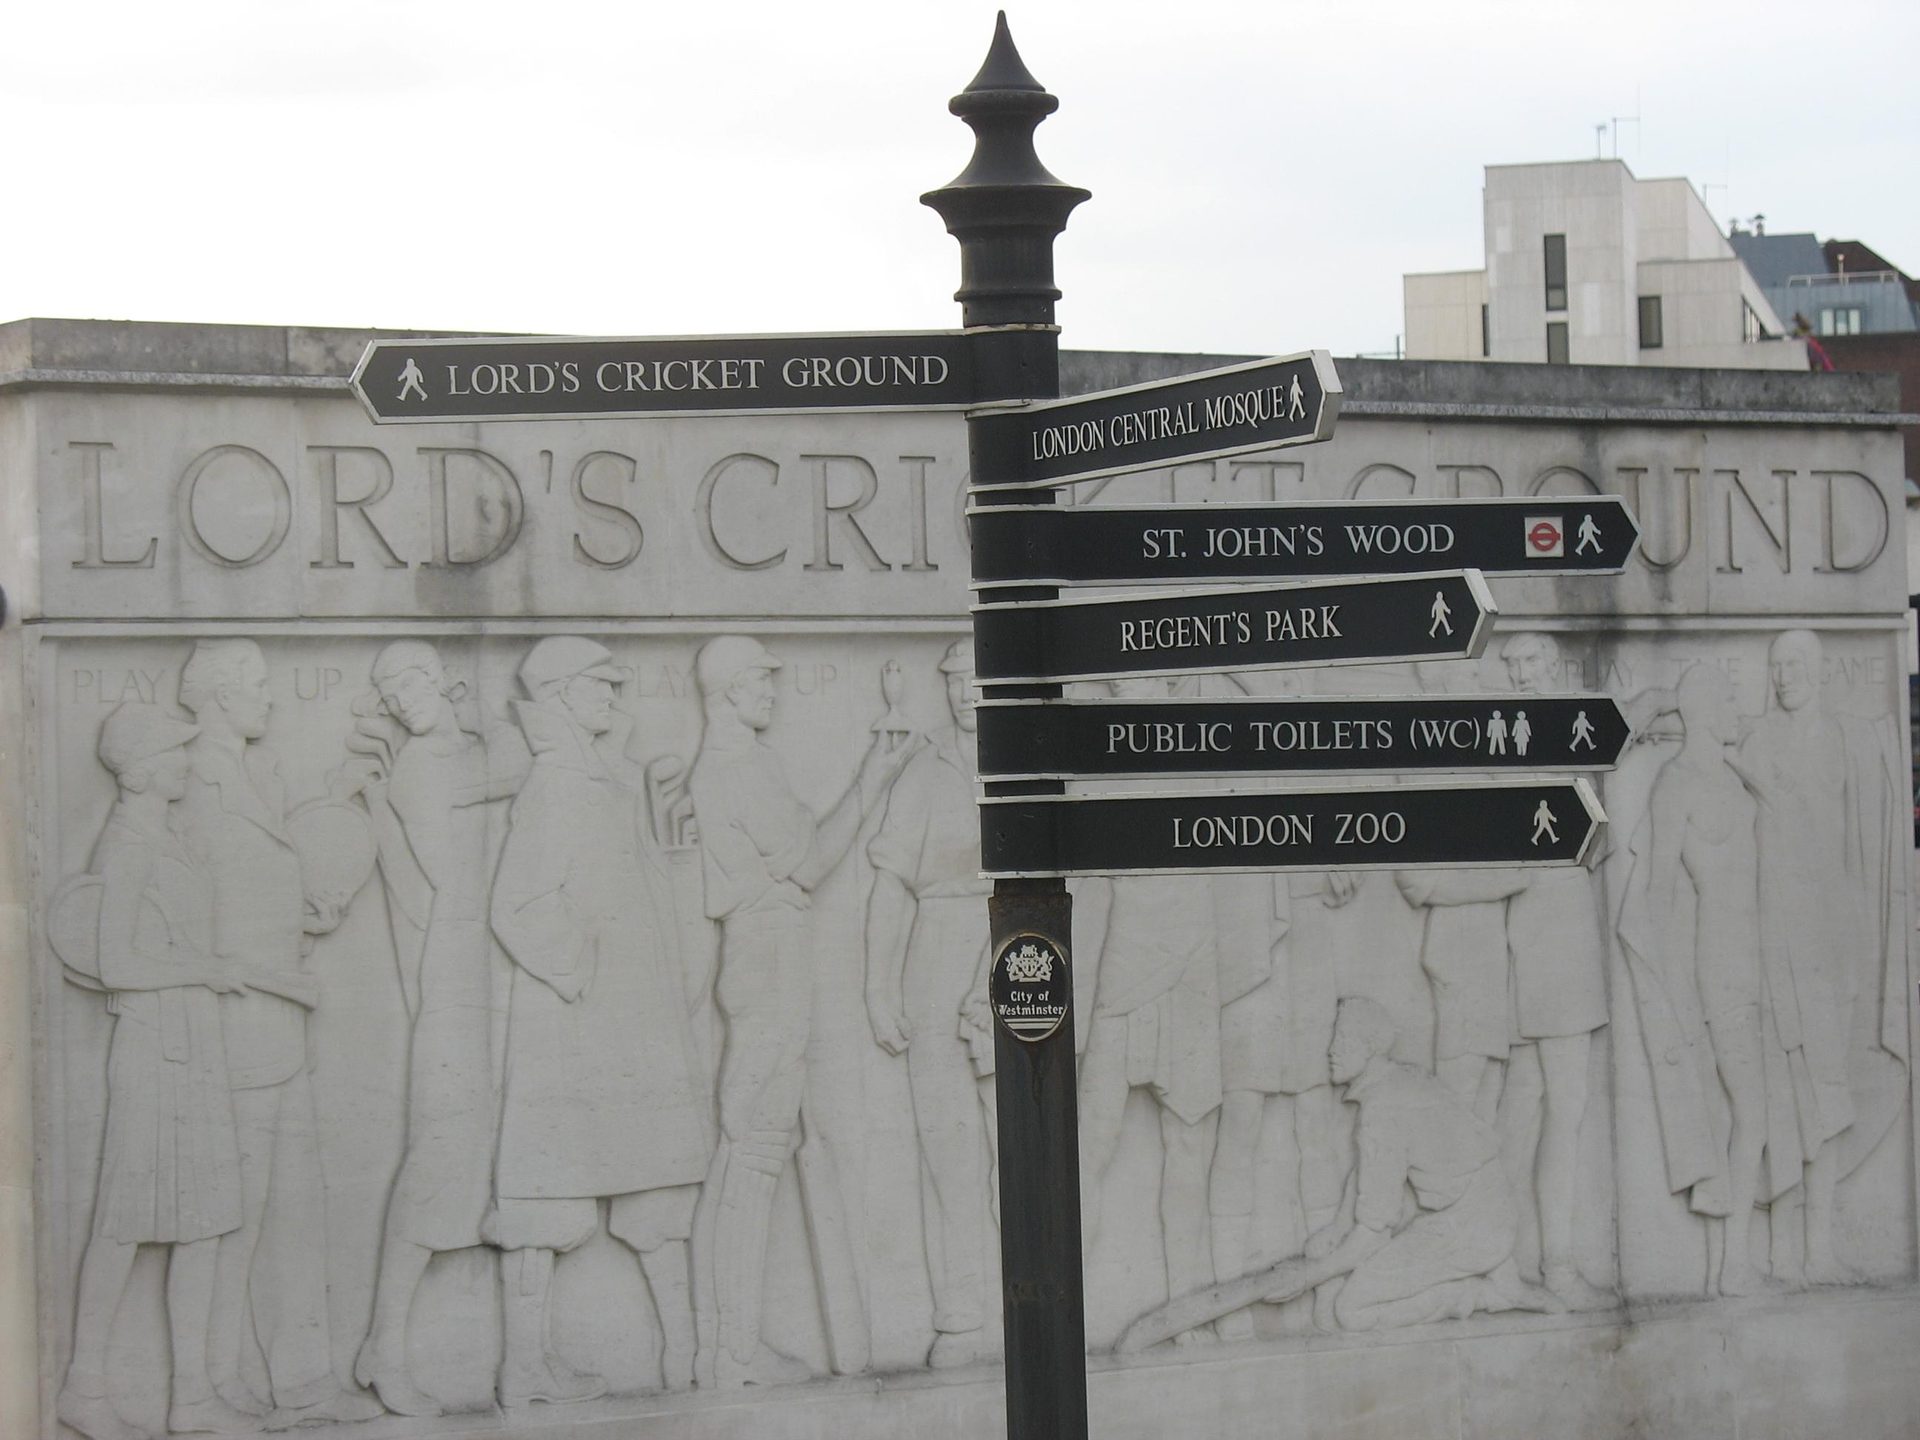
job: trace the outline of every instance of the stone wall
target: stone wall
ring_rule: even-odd
[[[999,1281],[991,1193],[991,1054],[974,991],[986,933],[969,803],[963,423],[951,415],[374,427],[343,388],[358,334],[34,321],[0,328],[0,582],[9,596],[0,1109],[0,1431],[94,1436],[362,1421],[365,1436],[495,1433],[576,1423],[581,1434],[971,1433],[996,1421]],[[1097,1363],[1094,1412],[1196,1434],[1251,1435],[1310,1383],[1339,1433],[1543,1434],[1541,1406],[1580,1376],[1582,1434],[1669,1433],[1778,1392],[1832,1433],[1896,1434],[1917,1401],[1904,1374],[1822,1399],[1813,1358],[1778,1363],[1804,1332],[1839,1366],[1873,1367],[1917,1321],[1901,467],[1891,386],[1870,378],[1343,362],[1348,405],[1329,445],[1084,485],[1075,502],[1624,493],[1643,523],[1642,553],[1618,579],[1493,581],[1502,622],[1481,661],[1219,680],[1256,693],[1611,693],[1630,708],[1641,739],[1600,787],[1612,825],[1592,873],[1306,875],[1079,884],[1089,1333]],[[1197,369],[1201,357],[1067,355],[1071,390]],[[1268,1271],[1202,1313],[1167,1301]],[[1595,1352],[1633,1356],[1595,1391]],[[1328,1065],[1337,1013],[1357,1038]],[[1360,1258],[1315,1285],[1328,1254]]]

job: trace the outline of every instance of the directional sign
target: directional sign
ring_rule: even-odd
[[[1389,868],[1436,868],[1567,865],[1583,862],[1606,815],[1585,779],[1356,789],[988,798],[981,801],[983,869],[994,877]]]
[[[969,416],[975,490],[1048,485],[1324,440],[1330,437],[1342,395],[1339,381],[1327,352],[1316,351],[1014,409],[981,411]]]
[[[1430,698],[1371,697],[1279,699],[1249,697],[1098,700],[983,700],[976,706],[979,774],[990,780],[1405,771],[1600,771],[1615,766],[1631,735],[1618,703],[1605,694],[1551,696],[1510,693]]]
[[[957,408],[978,404],[972,364],[972,338],[961,331],[902,333],[655,338],[534,337],[528,338],[377,340],[369,345],[350,382],[376,422],[756,414],[793,411],[844,412],[896,408]]]
[[[1314,583],[1276,588],[1225,587],[1127,595],[1093,600],[1026,601],[973,606],[978,680],[984,682],[1047,682],[1204,672],[1273,670],[1315,665],[1476,657],[1484,644],[1496,608],[1484,582],[1475,571],[1448,571],[1410,577]]]
[[[979,507],[968,510],[974,586],[1107,584],[1145,581],[1278,580],[1345,575],[1390,575],[1444,567],[1476,568],[1487,574],[1612,574],[1622,571],[1639,538],[1638,524],[1623,501],[1613,496],[1555,500],[1533,497],[1427,501],[1360,501],[1337,504],[1229,506],[1204,503],[1149,507]]]

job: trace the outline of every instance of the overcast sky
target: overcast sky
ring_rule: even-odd
[[[0,51],[0,132],[6,136],[8,205],[0,222],[0,320],[33,315],[519,332],[666,334],[956,327],[957,247],[917,197],[964,167],[971,137],[944,105],[973,75],[990,41],[995,5],[917,0],[596,4],[481,0],[183,0],[88,4],[14,0]],[[1719,219],[1765,213],[1769,229],[1864,240],[1910,272],[1920,270],[1920,3],[1870,0],[1843,7],[1685,0],[1456,0],[1456,4],[1014,0],[1008,16],[1025,61],[1062,104],[1039,131],[1040,155],[1058,177],[1093,191],[1056,247],[1066,346],[1247,353],[1326,347],[1338,354],[1392,352],[1401,328],[1400,275],[1481,264],[1480,187],[1484,164],[1573,159],[1617,152],[1639,176],[1686,175]]]

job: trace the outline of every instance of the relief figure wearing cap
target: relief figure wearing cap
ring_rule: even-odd
[[[761,1341],[760,1317],[771,1205],[778,1180],[795,1148],[833,1367],[842,1374],[866,1368],[871,1343],[854,1270],[844,1206],[830,1154],[805,1124],[806,1058],[814,1000],[810,894],[844,859],[864,818],[874,810],[918,746],[877,734],[848,791],[818,820],[796,797],[779,757],[759,738],[773,718],[777,659],[748,636],[721,636],[702,646],[695,667],[705,713],[705,731],[689,784],[700,834],[706,913],[721,924],[722,944],[715,998],[727,1025],[720,1074],[720,1141],[702,1198],[699,1237],[703,1244],[700,1379],[727,1387],[805,1378],[806,1366]]]
[[[169,824],[172,806],[186,791],[190,762],[185,747],[199,730],[150,704],[127,703],[108,715],[97,752],[118,783],[118,796],[95,848],[90,871],[63,884],[50,909],[49,929],[72,982],[105,993],[108,1012],[115,1017],[108,1051],[106,1132],[91,1235],[81,1264],[73,1356],[55,1408],[59,1419],[92,1440],[131,1440],[145,1433],[122,1420],[107,1395],[109,1337],[139,1245],[170,1245],[166,1294],[172,1361],[169,1429],[190,1431],[249,1423],[215,1396],[207,1361],[218,1238],[241,1224],[240,1167],[217,994],[241,988],[233,968],[211,954],[211,887]]]
[[[361,701],[348,771],[373,823],[411,1031],[404,1153],[388,1204],[370,1332],[356,1360],[355,1373],[396,1414],[436,1414],[442,1407],[413,1383],[407,1366],[407,1327],[412,1301],[433,1254],[477,1245],[492,1196],[498,1106],[496,1049],[505,1012],[488,921],[489,887],[494,868],[489,836],[491,803],[513,796],[527,773],[529,757],[516,732],[506,728],[484,740],[463,727],[455,707],[465,684],[449,679],[436,648],[422,640],[402,640],[385,645],[371,664],[374,692]]]
[[[225,1404],[274,1428],[327,1420],[364,1420],[382,1413],[373,1398],[345,1388],[333,1373],[327,1299],[325,1192],[307,1044],[306,1013],[318,1003],[319,985],[303,964],[310,937],[334,929],[351,894],[310,885],[288,821],[285,788],[275,763],[256,743],[266,733],[272,706],[264,656],[251,639],[197,641],[181,672],[178,697],[200,726],[188,747],[192,770],[177,812],[188,853],[212,886],[212,954],[246,984],[219,1000],[239,1146],[242,1222],[219,1239],[208,1361],[216,1391]]]
[[[961,1015],[975,976],[984,973],[990,941],[985,902],[992,884],[982,879],[975,786],[977,769],[973,642],[966,638],[951,645],[939,664],[952,724],[933,731],[890,788],[880,824],[867,849],[875,874],[867,915],[867,1008],[876,1041],[891,1054],[904,1054],[921,1155],[921,1192],[936,1333],[927,1362],[936,1369],[972,1363],[987,1356],[983,1283],[988,1197],[988,1125],[972,1057],[972,1031]]]
[[[548,1334],[549,1297],[556,1255],[581,1246],[598,1231],[601,1199],[608,1200],[608,1230],[638,1255],[662,1334],[662,1385],[682,1389],[693,1381],[694,1333],[688,1244],[698,1191],[713,1149],[711,1104],[691,1019],[697,997],[689,995],[667,877],[644,812],[645,775],[625,754],[633,720],[615,705],[616,687],[629,677],[603,646],[581,637],[549,637],[533,645],[518,671],[527,696],[514,710],[534,758],[515,801],[491,896],[491,927],[514,964],[496,1178],[495,1242],[506,1252],[502,1274],[505,1350],[498,1391],[504,1405],[585,1399],[605,1391],[602,1378],[572,1369],[553,1351]]]

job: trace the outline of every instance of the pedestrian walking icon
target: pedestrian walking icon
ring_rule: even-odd
[[[1487,736],[1490,754],[1498,755],[1506,753],[1506,742],[1508,735],[1508,726],[1499,709],[1493,710],[1487,728]]]
[[[1569,749],[1574,750],[1584,746],[1591,751],[1598,751],[1593,738],[1595,729],[1584,709],[1576,712],[1572,728],[1572,738]]]
[[[1551,843],[1558,843],[1559,837],[1554,828],[1555,818],[1546,800],[1542,799],[1533,815],[1534,830],[1530,842],[1537,847],[1543,836]]]
[[[1436,591],[1435,597],[1430,612],[1432,622],[1429,631],[1429,637],[1433,638],[1442,635],[1452,636],[1453,630],[1449,622],[1450,609],[1445,600],[1443,592]]]
[[[1298,374],[1292,375],[1289,393],[1289,420],[1299,420],[1305,417],[1304,397]]]
[[[414,358],[408,357],[399,377],[401,382],[398,399],[405,400],[409,397],[409,391],[414,392],[420,400],[424,401],[429,398],[423,383],[424,377]]]
[[[1526,711],[1516,711],[1512,727],[1512,737],[1516,754],[1521,757],[1526,757],[1532,731],[1532,728],[1526,717]]]
[[[1600,552],[1600,530],[1593,516],[1590,512],[1582,518],[1578,530],[1578,535],[1575,553],[1580,554],[1590,550]]]

